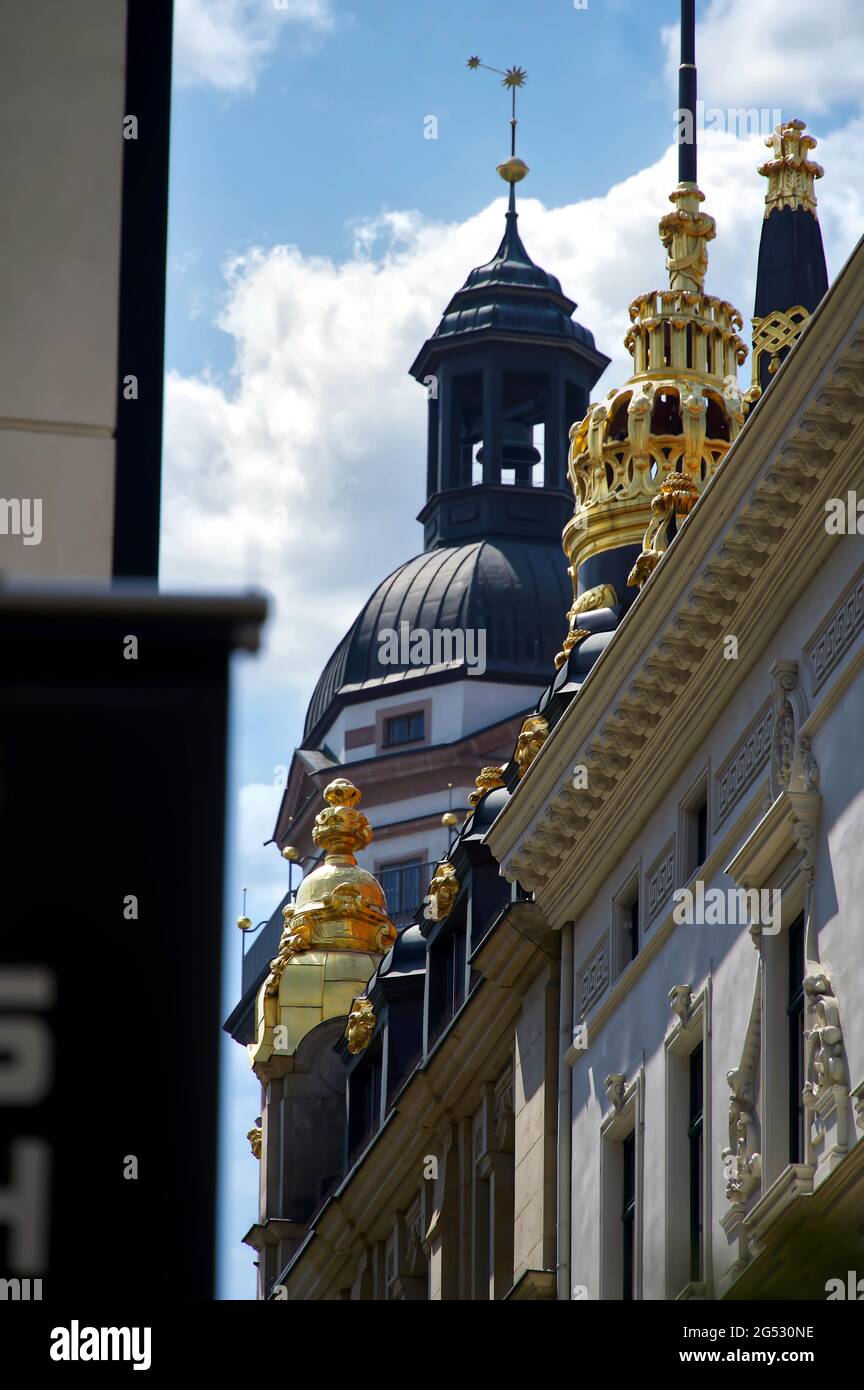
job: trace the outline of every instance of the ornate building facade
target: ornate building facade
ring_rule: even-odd
[[[465,543],[459,526],[497,527],[507,499],[496,469],[510,437],[515,478],[528,466],[525,424],[506,378],[546,372],[546,458],[538,509],[563,525],[564,625],[547,633],[545,610],[517,619],[513,639],[526,639],[524,695],[542,657],[547,671],[531,705],[507,704],[458,834],[437,852],[424,901],[408,922],[393,923],[377,880],[357,863],[373,836],[345,772],[383,788],[388,757],[349,759],[333,731],[348,708],[371,724],[370,675],[346,679],[360,633],[380,626],[381,590],[355,625],[315,692],[311,727],[330,759],[295,773],[277,829],[280,845],[299,820],[326,856],[285,909],[280,952],[229,1023],[262,1082],[261,1209],[246,1241],[257,1252],[260,1297],[278,1300],[569,1300],[825,1298],[829,1280],[864,1267],[864,1041],[860,917],[864,828],[864,577],[855,498],[864,494],[864,245],[828,287],[816,210],[811,137],[793,120],[773,135],[752,332],[755,366],[746,393],[737,378],[748,352],[739,311],[704,290],[714,220],[702,209],[693,148],[683,149],[673,209],[659,222],[669,284],[630,305],[633,376],[603,401],[571,409],[599,364],[592,346],[558,320],[556,356],[514,348],[501,385],[484,362],[443,355],[477,318],[470,295],[506,276],[511,312],[569,315],[544,273],[523,265],[512,205],[498,261],[472,274],[414,367],[441,383],[430,432],[430,499],[423,515],[431,564]],[[549,444],[558,409],[571,413],[567,516],[559,518],[564,462]],[[684,4],[682,94],[694,104],[692,5]],[[482,482],[469,486],[470,443],[482,437]],[[307,785],[326,781],[326,810]]]

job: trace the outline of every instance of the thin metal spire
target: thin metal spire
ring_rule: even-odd
[[[697,75],[695,52],[695,0],[681,0],[680,52],[678,104],[680,113],[689,112],[691,117],[684,127],[692,136],[690,141],[682,140],[679,146],[679,182],[697,184],[697,134],[696,129]]]

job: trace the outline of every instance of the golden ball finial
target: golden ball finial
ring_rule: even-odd
[[[449,828],[455,827],[458,823],[458,817],[453,811],[449,811],[442,814],[441,821],[442,826]]]
[[[511,185],[522,181],[529,172],[529,168],[525,162],[514,156],[497,167],[497,172],[503,180]]]
[[[236,919],[236,925],[238,929],[244,932],[248,932],[253,926],[251,919],[246,916],[241,916]]]
[[[300,858],[300,852],[296,847],[289,845],[282,850],[282,857],[290,862],[297,862]]]

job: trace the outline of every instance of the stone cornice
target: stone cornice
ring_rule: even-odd
[[[698,744],[836,541],[824,528],[824,502],[861,474],[864,416],[864,243],[859,245],[682,530],[485,838],[506,876],[530,889],[555,928],[581,909],[619,855],[622,834],[632,840],[686,758]],[[731,632],[738,637],[739,659],[723,662],[722,637]],[[574,789],[571,770],[580,765],[587,769],[587,787]]]

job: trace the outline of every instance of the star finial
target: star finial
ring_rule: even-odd
[[[507,165],[499,166],[499,172],[505,168],[512,169],[516,150],[516,90],[524,86],[527,76],[527,71],[515,65],[503,71],[482,62],[479,56],[473,55],[467,61],[467,67],[471,70],[476,70],[481,67],[500,76],[504,87],[510,89],[512,96],[511,122],[511,158]],[[523,177],[529,171],[522,161],[518,161],[521,170],[519,177]],[[507,174],[501,174],[509,182],[516,182]]]

